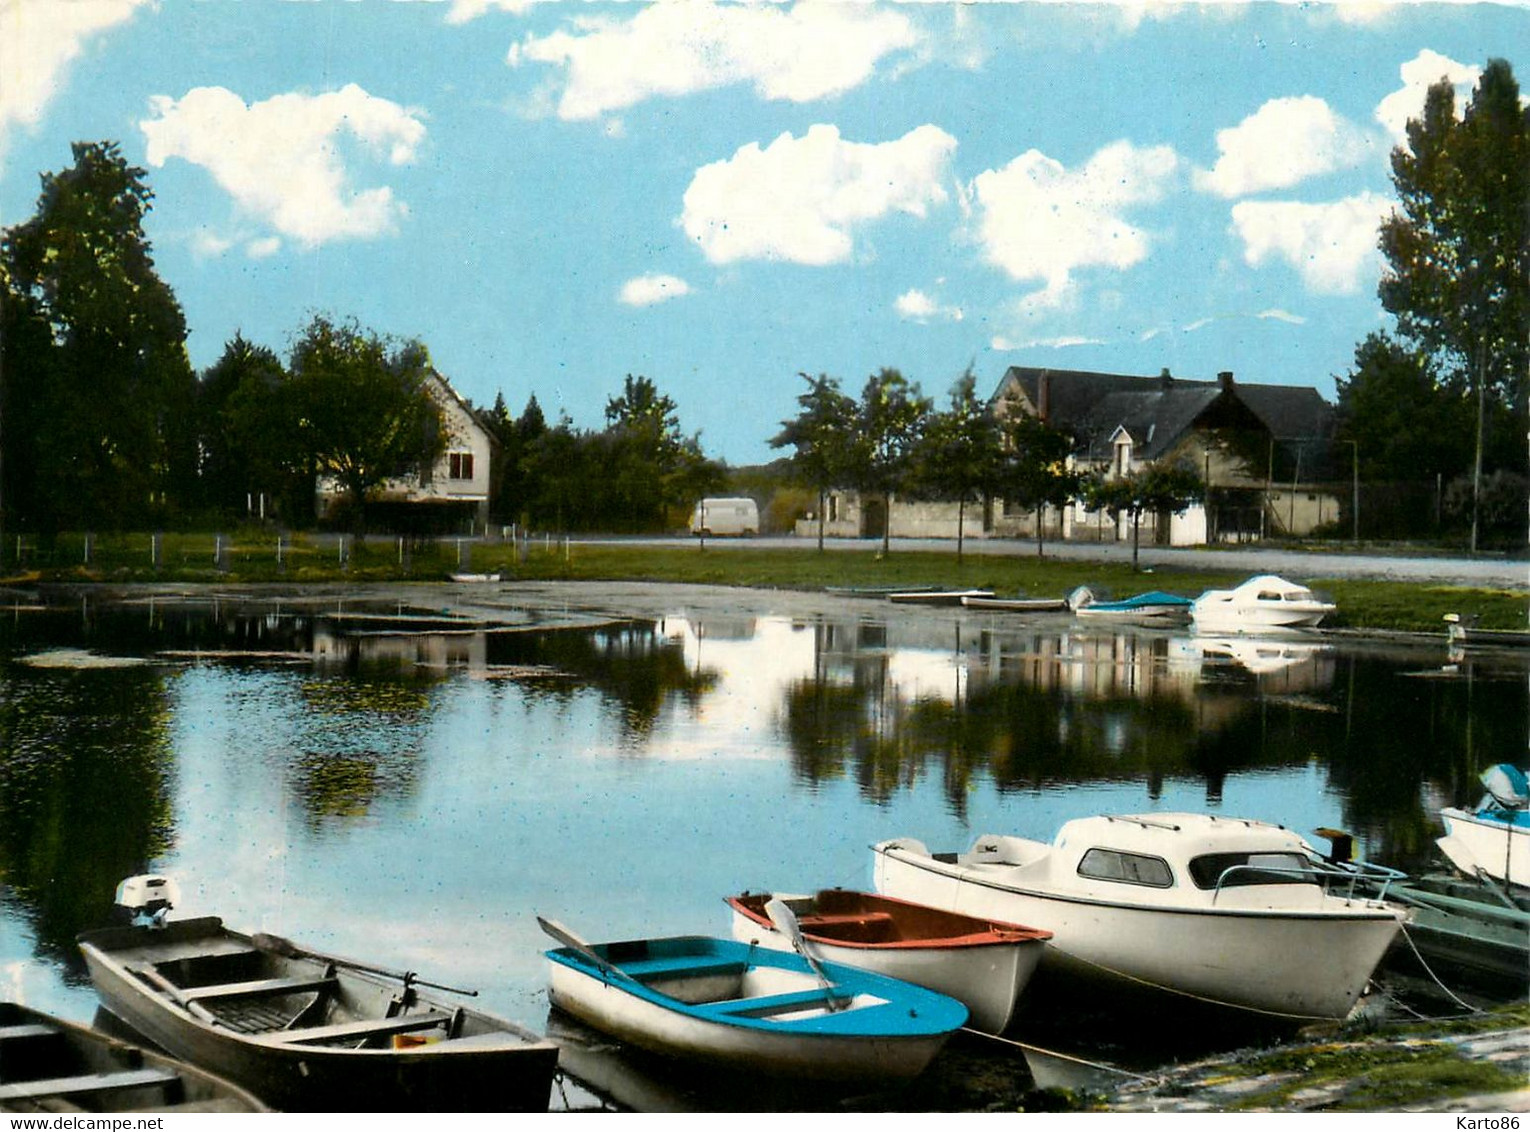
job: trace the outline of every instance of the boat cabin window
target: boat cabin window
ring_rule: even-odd
[[[1230,852],[1203,855],[1193,858],[1189,865],[1190,875],[1196,886],[1202,889],[1216,888],[1219,881],[1224,888],[1251,885],[1319,883],[1319,877],[1306,856],[1293,852]]]
[[[1277,591],[1260,591],[1257,596],[1257,600],[1264,601],[1280,602],[1284,599],[1282,594]]]
[[[1090,878],[1164,888],[1173,886],[1173,876],[1167,862],[1157,857],[1092,847],[1082,856],[1077,871],[1079,875]]]

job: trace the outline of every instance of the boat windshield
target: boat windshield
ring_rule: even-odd
[[[1261,852],[1217,852],[1199,856],[1190,860],[1189,871],[1193,881],[1200,889],[1253,885],[1321,883],[1319,875],[1308,858],[1298,853],[1283,851]]]

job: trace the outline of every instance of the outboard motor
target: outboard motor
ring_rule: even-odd
[[[1492,801],[1505,810],[1525,809],[1530,803],[1530,784],[1524,771],[1510,763],[1501,763],[1483,772],[1480,779]],[[1485,799],[1482,808],[1487,808]]]
[[[181,898],[174,880],[161,875],[145,874],[127,878],[120,883],[115,893],[115,908],[119,916],[127,919],[132,925],[157,929],[164,928],[167,914]]]

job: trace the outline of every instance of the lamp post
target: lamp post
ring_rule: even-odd
[[[1358,442],[1354,440],[1343,441],[1352,447],[1352,541],[1358,544],[1359,540],[1359,491],[1358,468]]]

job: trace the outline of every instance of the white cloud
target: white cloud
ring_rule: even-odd
[[[1125,220],[1128,209],[1160,200],[1179,167],[1179,159],[1170,147],[1137,148],[1123,140],[1099,150],[1081,169],[1071,170],[1034,149],[1016,158],[1002,169],[986,171],[974,179],[972,195],[979,210],[978,232],[986,260],[1016,279],[1044,282],[1045,302],[1053,301],[1070,287],[1073,272],[1096,265],[1123,271],[1140,262],[1149,253],[1149,235]]]
[[[1103,340],[1077,336],[1066,336],[1018,341],[999,334],[990,340],[991,349],[1003,351],[1044,348],[1059,349],[1087,345],[1105,345]]]
[[[852,256],[854,229],[896,211],[923,218],[929,207],[948,198],[942,185],[956,140],[934,125],[923,125],[894,141],[872,144],[843,141],[834,125],[812,125],[802,139],[785,132],[763,150],[754,142],[740,148],[732,157],[698,169],[686,191],[680,224],[713,264],[748,260],[782,260],[813,265],[843,262]]]
[[[622,303],[631,306],[649,306],[689,294],[691,289],[686,281],[676,276],[665,274],[648,274],[628,280],[621,289],[619,298]]]
[[[1260,320],[1279,321],[1294,325],[1304,325],[1308,321],[1305,317],[1299,316],[1278,308],[1272,308],[1259,312],[1255,317]]]
[[[242,208],[284,235],[311,247],[334,239],[371,237],[391,231],[407,210],[388,187],[353,188],[339,154],[345,134],[393,166],[411,163],[426,134],[417,112],[373,96],[354,84],[337,91],[314,96],[291,93],[247,105],[236,95],[221,87],[196,88],[178,100],[163,95],[151,98],[152,117],[138,123],[147,140],[147,160],[157,168],[175,156],[205,168]]]
[[[750,83],[762,99],[807,102],[839,94],[865,82],[886,54],[913,46],[918,40],[909,19],[894,9],[821,0],[791,6],[715,4],[701,0],[671,0],[641,7],[628,19],[578,15],[568,22],[574,30],[527,37],[511,47],[507,60],[511,66],[540,62],[564,69],[563,84],[556,111],[563,119],[589,119],[659,96],[677,96],[738,83]]]
[[[62,87],[69,65],[79,56],[87,40],[128,20],[147,0],[0,0],[0,159],[10,130],[17,126],[29,127],[37,125],[46,107]]]
[[[1235,127],[1221,130],[1215,135],[1220,156],[1211,171],[1197,170],[1194,179],[1198,188],[1227,198],[1292,186],[1307,178],[1354,166],[1366,157],[1372,146],[1365,133],[1334,112],[1323,100],[1312,96],[1271,99]]]
[[[1271,260],[1283,261],[1296,270],[1311,291],[1322,294],[1350,294],[1360,290],[1363,275],[1380,263],[1376,241],[1379,225],[1392,206],[1390,198],[1369,192],[1324,205],[1293,202],[1241,202],[1231,209],[1234,228],[1244,245],[1244,260],[1256,268]]]
[[[943,305],[927,293],[919,289],[911,289],[896,298],[894,307],[899,316],[905,319],[921,323],[938,320],[953,321],[961,321],[965,315],[960,307]]]
[[[1376,118],[1398,144],[1406,142],[1406,123],[1411,118],[1418,118],[1423,112],[1428,88],[1443,79],[1448,80],[1456,89],[1456,113],[1460,115],[1481,75],[1480,67],[1459,63],[1427,48],[1399,68],[1403,86],[1384,98],[1375,109]]]
[[[492,10],[506,11],[514,15],[522,15],[539,3],[549,2],[549,0],[450,0],[450,6],[446,19],[447,24],[458,25],[467,23]]]

